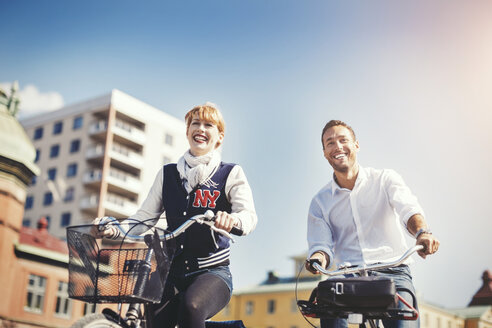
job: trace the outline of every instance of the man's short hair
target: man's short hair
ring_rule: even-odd
[[[353,130],[351,126],[350,126],[346,123],[340,120],[330,120],[324,127],[322,131],[321,138],[321,140],[323,148],[324,150],[324,146],[323,137],[324,133],[330,128],[336,126],[342,126],[348,129],[351,133],[355,142],[356,138],[355,133]]]

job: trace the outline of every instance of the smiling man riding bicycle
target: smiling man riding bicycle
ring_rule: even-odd
[[[418,254],[423,258],[438,251],[439,242],[429,230],[424,217],[424,213],[416,198],[399,175],[395,171],[386,169],[382,170],[361,167],[357,160],[357,154],[360,148],[353,129],[343,121],[331,120],[324,126],[321,139],[324,155],[334,170],[333,179],[314,196],[309,209],[308,226],[309,259],[319,261],[324,268],[334,264],[350,263],[352,265],[365,265],[377,262],[394,260],[407,250],[403,226],[416,238],[416,243],[425,246]],[[408,265],[404,264],[398,267],[370,273],[393,278],[397,287],[406,288],[415,293],[410,271]],[[386,328],[418,327],[418,321],[400,321],[382,320]],[[321,327],[347,327],[347,321],[339,318],[335,319],[321,318]],[[307,263],[306,268],[313,273],[319,273]],[[409,298],[404,292],[402,297]]]

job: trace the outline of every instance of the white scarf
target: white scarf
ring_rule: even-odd
[[[195,187],[200,184],[209,187],[217,185],[211,179],[218,168],[221,161],[221,157],[219,151],[215,150],[210,152],[205,155],[197,157],[193,156],[188,150],[184,154],[177,162],[177,169],[182,180],[184,180],[184,186],[188,193]]]

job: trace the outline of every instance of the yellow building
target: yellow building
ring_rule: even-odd
[[[273,273],[269,273],[269,277],[265,283],[253,287],[235,291],[230,303],[223,311],[213,318],[215,320],[242,320],[247,328],[277,328],[282,327],[291,328],[308,327],[309,325],[300,313],[297,306],[295,289],[296,289],[295,279],[278,278]],[[308,299],[312,290],[317,284],[319,280],[317,280],[303,278],[297,285],[298,292],[297,299]],[[308,319],[316,325],[319,325],[319,320],[315,319]]]
[[[296,294],[296,277],[286,278],[277,277],[273,272],[269,272],[266,280],[258,285],[234,291],[232,298],[228,306],[211,320],[242,320],[247,328],[298,328],[311,326],[300,313],[296,304],[296,299],[307,300],[321,278],[312,275],[303,270],[297,285],[297,298]],[[428,303],[421,299],[417,295],[420,313],[420,328],[492,328],[492,304],[486,305],[471,306],[460,309],[448,309]],[[300,268],[305,258],[304,256],[294,257],[296,270]],[[307,318],[314,326],[319,327],[319,319]],[[488,283],[484,278],[484,285]]]

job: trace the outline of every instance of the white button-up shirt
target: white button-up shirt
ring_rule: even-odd
[[[320,190],[312,200],[309,210],[308,221],[308,232],[309,258],[315,251],[322,251],[330,256],[330,263],[337,265],[348,262],[353,265],[369,264],[378,262],[391,261],[400,257],[407,249],[404,233],[408,219],[415,214],[425,215],[416,198],[408,188],[399,174],[392,170],[387,169],[381,170],[359,167],[359,172],[353,190],[342,188],[333,180]]]

